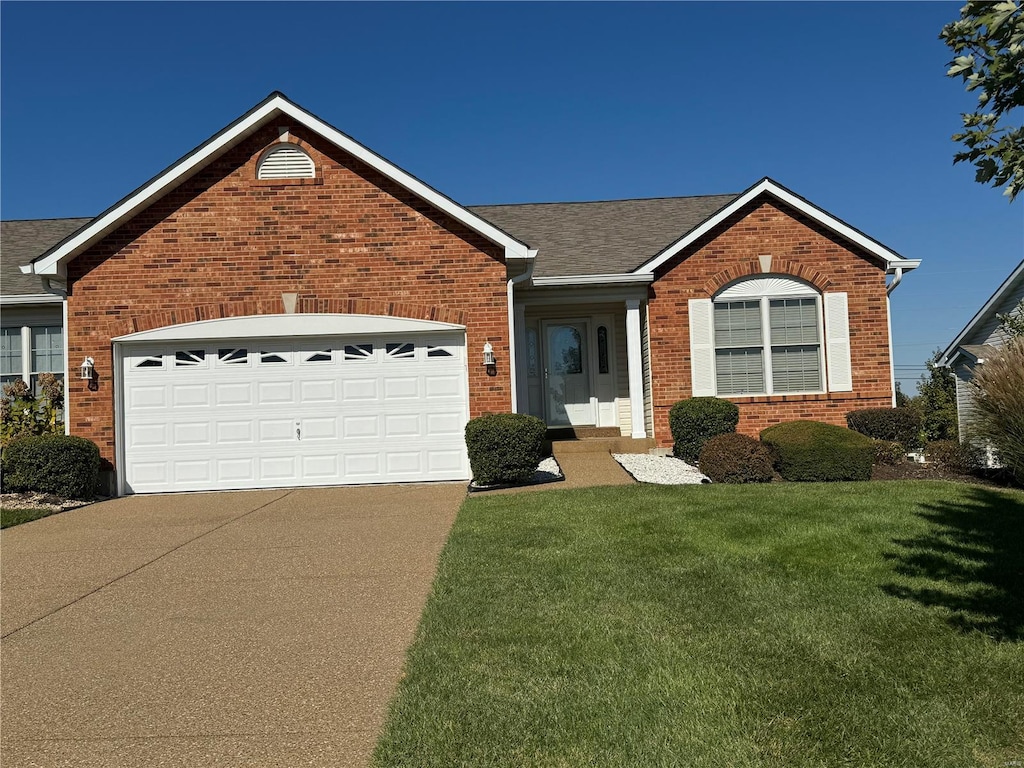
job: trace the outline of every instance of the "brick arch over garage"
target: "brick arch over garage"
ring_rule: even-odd
[[[281,314],[283,309],[280,301],[254,300],[198,305],[192,308],[162,311],[121,318],[108,324],[110,338],[171,326],[201,321],[245,316]],[[361,299],[333,299],[299,298],[295,312],[305,314],[350,314],[383,316],[423,320],[462,325],[466,324],[466,312],[445,307]]]
[[[771,268],[768,272],[764,272],[758,260],[747,261],[716,273],[706,280],[700,290],[708,297],[713,296],[730,283],[743,278],[767,275],[783,275],[800,279],[809,284],[822,293],[826,292],[833,284],[832,280],[825,276],[821,272],[806,265],[782,259],[773,258]]]

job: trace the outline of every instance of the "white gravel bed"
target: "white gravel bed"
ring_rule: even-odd
[[[563,477],[560,467],[554,457],[550,457],[541,461],[531,480],[532,483],[540,483],[552,481]]]
[[[639,482],[667,485],[699,484],[712,482],[696,468],[679,459],[668,457],[645,454],[613,454],[613,458],[630,474]]]

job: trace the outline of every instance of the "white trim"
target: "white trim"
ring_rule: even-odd
[[[112,342],[138,342],[248,338],[266,338],[312,336],[336,336],[397,333],[415,333],[465,331],[465,326],[452,324],[386,316],[301,313],[232,317],[174,325],[112,338]]]
[[[640,311],[640,302],[636,300],[626,300],[626,307],[627,369],[631,416],[631,437],[637,439],[646,438],[644,411],[642,357]]]
[[[116,495],[120,497],[125,495],[127,489],[126,482],[125,463],[126,465],[124,430],[124,384],[123,380],[124,356],[124,344],[114,343],[112,356],[114,369],[112,373],[113,382],[115,445],[115,479]]]
[[[450,199],[293,103],[278,92],[250,112],[144,185],[95,219],[69,239],[48,252],[43,258],[21,268],[25,274],[60,275],[64,264],[225,152],[235,144],[282,115],[316,133],[433,206],[494,243],[504,247],[506,258],[531,258],[526,245]]]
[[[509,359],[508,363],[511,392],[511,413],[519,413],[520,380],[525,381],[525,373],[522,377],[517,367],[518,354],[518,347],[521,341],[525,344],[525,338],[518,335],[521,328],[517,327],[515,314],[516,306],[514,298],[514,286],[521,283],[528,282],[532,276],[535,265],[536,250],[529,250],[531,258],[524,273],[508,280],[506,286],[507,313],[509,336]]]
[[[1024,259],[1018,265],[997,289],[960,332],[949,346],[945,349],[940,358],[941,365],[947,367],[957,358],[957,349],[981,321],[987,318],[990,311],[994,311],[1014,286],[1018,279],[1024,278]]]
[[[762,194],[769,194],[885,262],[887,269],[897,263],[906,270],[919,266],[920,260],[907,260],[836,218],[818,208],[769,179],[765,178],[729,204],[653,258],[636,269],[636,273],[651,273],[685,248],[709,232],[739,210]]]
[[[45,305],[63,303],[65,299],[59,294],[37,294],[15,295],[8,295],[0,296],[0,306],[35,305]]]
[[[610,286],[545,288],[532,287],[527,290],[520,290],[517,294],[516,301],[529,307],[550,305],[567,306],[607,303],[619,304],[630,299],[646,301],[648,294],[647,284],[639,285],[633,284],[614,287]]]
[[[779,298],[788,298],[815,297],[819,295],[815,288],[804,281],[784,275],[780,276],[773,276],[741,278],[722,290],[713,297],[715,301],[749,300],[762,297]]]
[[[70,374],[69,355],[68,312],[68,306],[66,296],[62,302],[62,329],[64,361],[64,406],[63,410],[64,428],[65,435],[70,435],[70,424],[69,391],[71,380]]]
[[[532,280],[532,285],[539,287],[558,287],[580,285],[644,284],[653,282],[654,274],[625,273],[627,274],[600,274],[537,277]]]

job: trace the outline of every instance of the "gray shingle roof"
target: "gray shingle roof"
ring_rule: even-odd
[[[568,203],[545,203],[483,206],[468,206],[471,210],[539,251],[534,275],[540,277],[562,275],[619,274],[627,273],[649,260],[666,247],[735,199],[737,195],[702,196]],[[91,220],[87,218],[3,221],[0,237],[0,295],[38,294],[44,292],[41,277],[21,274],[19,267],[31,261]]]
[[[28,263],[40,255],[91,220],[91,218],[64,218],[60,219],[14,220],[0,222],[0,296],[41,294],[46,292],[41,276],[21,274],[20,266]]]
[[[539,277],[562,275],[619,274],[631,272],[735,199],[738,195],[702,196],[571,203],[550,203],[482,206],[468,206],[471,210],[539,251],[534,274]]]

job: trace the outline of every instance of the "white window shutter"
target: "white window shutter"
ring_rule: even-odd
[[[848,312],[848,297],[846,292],[824,293],[825,336],[829,391],[853,391]]]
[[[714,360],[714,336],[713,303],[710,299],[691,299],[689,303],[690,351],[691,362],[692,396],[712,396],[716,395]]]

